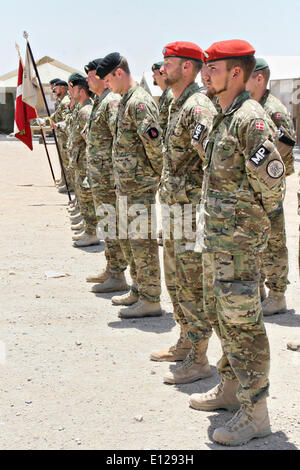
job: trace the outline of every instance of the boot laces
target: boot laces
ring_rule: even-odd
[[[251,413],[249,413],[249,407],[243,404],[242,404],[240,408],[230,421],[227,424],[226,422],[226,426],[230,429],[234,428],[236,426],[243,416],[244,414],[247,418],[249,422],[253,421],[253,419],[251,415]]]

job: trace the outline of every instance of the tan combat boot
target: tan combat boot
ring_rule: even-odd
[[[93,283],[102,283],[106,281],[111,275],[111,274],[109,270],[109,266],[107,265],[105,270],[104,270],[100,273],[99,274],[91,275],[86,278],[86,282]]]
[[[75,231],[79,231],[85,227],[84,221],[83,220],[77,224],[73,224],[72,222],[71,226],[71,230]]]
[[[170,372],[165,376],[163,380],[165,383],[176,384],[180,384],[191,383],[200,379],[211,377],[213,374],[207,359],[206,353],[208,345],[208,340],[202,340],[198,343],[192,344],[192,348],[190,352],[183,362],[174,369],[174,371]]]
[[[135,292],[131,290],[129,292],[124,295],[120,296],[116,296],[112,297],[111,302],[112,300],[113,305],[120,305],[129,306],[134,304],[139,300],[139,296],[135,294]]]
[[[81,213],[77,214],[76,212],[73,216],[72,214],[68,217],[70,217],[71,223],[78,223],[83,219]]]
[[[133,318],[154,317],[162,316],[162,311],[161,306],[159,302],[153,303],[155,302],[149,302],[143,299],[139,299],[136,303],[131,306],[129,306],[120,310],[118,316],[120,318],[129,319]]]
[[[284,313],[287,309],[285,294],[283,293],[275,292],[270,290],[269,293],[268,297],[262,302],[262,307],[263,315],[265,316],[269,316],[278,313]]]
[[[94,245],[98,245],[100,243],[98,237],[97,239],[96,235],[85,234],[83,237],[78,240],[74,241],[73,246],[76,247],[86,247]]]
[[[85,236],[85,229],[80,230],[82,231],[77,232],[72,236],[72,240],[74,241],[79,240]]]
[[[200,393],[193,394],[191,395],[189,403],[192,408],[203,411],[210,411],[218,409],[226,409],[230,411],[236,410],[240,408],[240,403],[236,395],[239,383],[222,377],[221,382],[214,388],[208,392],[200,394]]]
[[[176,344],[172,346],[166,350],[162,350],[154,352],[149,356],[152,361],[164,362],[165,361],[171,362],[180,361],[184,360],[187,356],[192,347],[192,343],[187,337],[188,329],[186,325],[181,325],[180,330],[180,336]]]
[[[58,186],[58,192],[63,194],[67,193],[67,189],[66,185],[62,186]]]
[[[245,444],[254,438],[264,437],[268,436],[271,432],[270,424],[266,400],[263,400],[251,406],[241,405],[241,407],[230,421],[229,421],[222,427],[218,428],[214,431],[213,438],[218,443],[229,446],[237,446]]]
[[[111,274],[111,275],[107,280],[92,287],[92,292],[97,293],[122,292],[121,291],[129,290],[129,287],[126,281],[124,273],[123,272],[119,274]]]

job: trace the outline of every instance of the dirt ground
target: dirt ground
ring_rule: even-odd
[[[36,142],[32,153],[22,143],[2,141],[0,145],[0,171],[1,261],[0,269],[1,289],[0,324],[0,449],[27,449],[186,450],[225,449],[212,441],[213,430],[227,421],[233,414],[225,411],[205,413],[189,409],[188,398],[193,393],[207,391],[219,382],[215,365],[220,356],[220,345],[215,334],[210,341],[208,355],[215,372],[212,378],[192,384],[177,386],[163,384],[162,378],[169,368],[169,363],[154,363],[149,360],[149,352],[172,345],[178,338],[178,330],[170,312],[161,318],[133,320],[120,320],[117,315],[118,307],[111,306],[111,294],[97,295],[90,292],[91,285],[85,282],[86,276],[105,267],[103,245],[81,249],[72,247],[70,226],[67,211],[67,196],[59,194],[53,184],[43,147]],[[290,339],[300,338],[300,292],[297,261],[298,257],[297,174],[289,177],[285,204],[290,262],[290,284],[287,294],[289,312],[266,319],[266,325],[271,347],[270,396],[268,402],[273,434],[267,438],[254,440],[239,449],[266,450],[277,449],[294,450],[300,448],[300,353],[288,350],[286,344]],[[162,304],[167,313],[173,310],[163,282]],[[46,271],[62,272],[70,275],[59,279],[47,278]],[[58,178],[59,173],[54,145],[48,145]],[[300,169],[300,153],[296,165]]]

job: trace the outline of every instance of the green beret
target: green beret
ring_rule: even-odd
[[[256,58],[256,65],[254,71],[254,72],[259,71],[264,69],[269,68],[269,66],[265,59],[261,58]]]
[[[164,63],[164,61],[159,61],[161,62],[157,62],[152,65],[152,71],[154,72],[156,70],[160,70],[160,69]]]
[[[85,77],[82,75],[78,73],[73,73],[69,76],[68,81],[69,83],[75,80],[80,79],[84,79],[85,81]]]

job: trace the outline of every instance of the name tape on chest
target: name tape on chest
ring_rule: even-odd
[[[192,138],[197,141],[199,141],[201,136],[206,128],[204,125],[199,123],[199,124],[196,125],[193,136]]]

